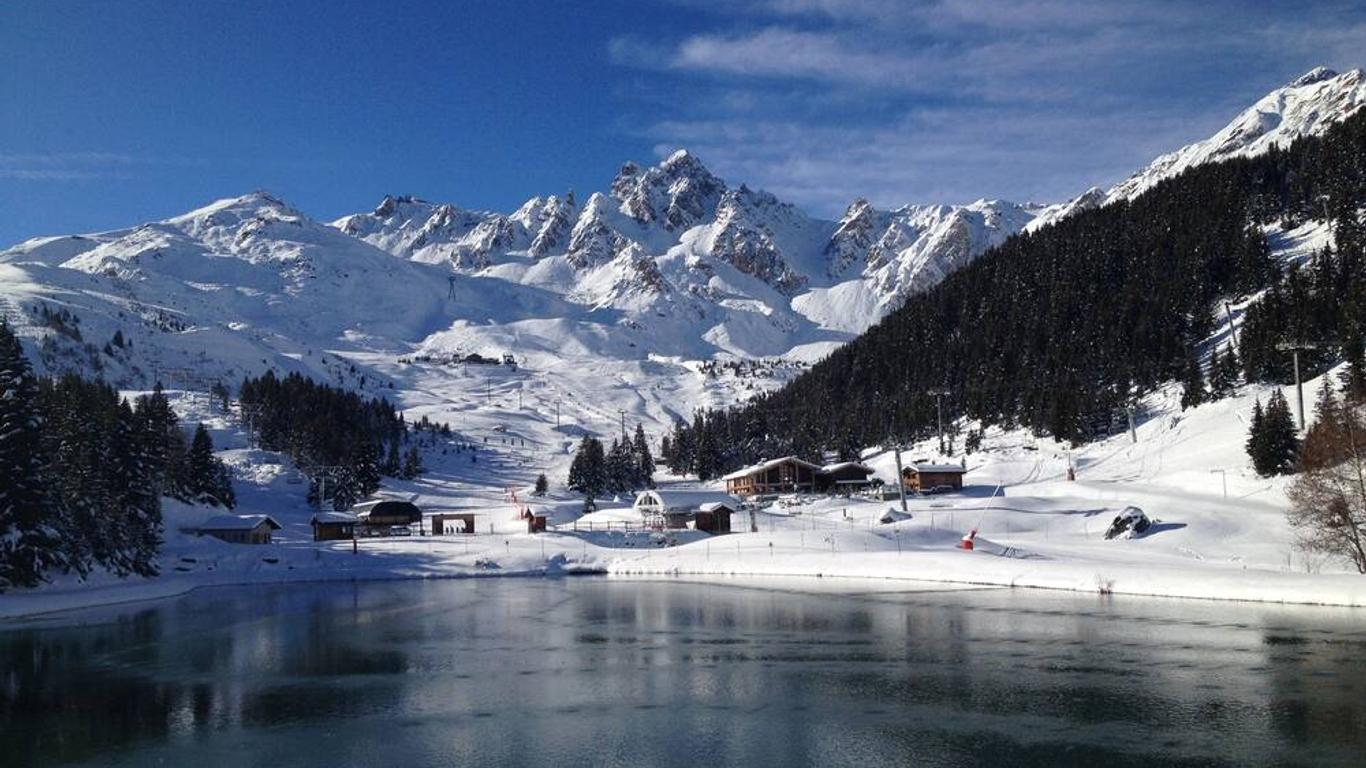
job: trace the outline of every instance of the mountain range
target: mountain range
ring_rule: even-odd
[[[837,222],[811,216],[766,191],[728,184],[684,149],[651,166],[625,163],[605,192],[535,196],[512,213],[472,210],[407,196],[385,196],[373,210],[321,223],[265,191],[226,199],[177,217],[118,231],[31,239],[0,253],[0,310],[10,316],[45,370],[94,369],[120,384],[145,385],[163,369],[193,369],[208,377],[233,377],[271,367],[357,383],[352,353],[498,356],[507,352],[544,369],[570,361],[642,364],[723,358],[814,360],[857,335],[901,304],[1012,235],[1029,233],[1082,210],[1126,200],[1198,164],[1261,152],[1319,132],[1366,105],[1366,77],[1360,69],[1341,74],[1319,68],[1268,94],[1211,137],[1163,156],[1108,191],[1093,187],[1070,201],[1052,205],[983,200],[964,205],[907,205],[887,211],[855,199]],[[117,329],[131,345],[102,349]],[[74,320],[52,320],[65,310]]]

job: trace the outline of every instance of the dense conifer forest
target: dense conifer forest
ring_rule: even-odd
[[[1193,366],[1214,351],[1204,347],[1221,322],[1222,300],[1262,294],[1248,309],[1235,364],[1211,365],[1216,387],[1227,389],[1234,379],[1285,382],[1291,374],[1289,356],[1278,343],[1318,342],[1318,348],[1301,356],[1308,377],[1345,358],[1360,377],[1363,372],[1361,326],[1366,305],[1366,241],[1360,212],[1366,200],[1366,113],[1360,113],[1323,134],[1259,156],[1199,166],[1133,199],[1080,213],[1035,233],[1016,236],[905,305],[782,389],[737,409],[709,411],[676,426],[665,455],[672,466],[706,478],[757,459],[792,453],[814,457],[825,451],[851,455],[862,445],[928,436],[936,428],[936,391],[941,392],[945,421],[965,416],[989,425],[1017,426],[1078,443],[1115,430],[1138,397],[1171,380],[1191,382]],[[1272,257],[1262,227],[1329,219],[1337,243],[1306,266],[1284,270]]]
[[[326,503],[341,511],[378,490],[382,475],[412,479],[423,471],[419,450],[402,415],[384,398],[366,399],[351,391],[317,383],[296,373],[279,379],[272,371],[260,376],[242,381],[239,397],[247,429],[262,448],[287,454],[311,478],[310,499],[318,507]],[[417,435],[450,436],[449,427],[424,420],[414,425]]]
[[[161,389],[130,402],[105,383],[70,374],[54,380],[35,377],[19,343],[6,324],[0,323],[0,589],[33,585],[61,571],[86,575],[96,567],[121,575],[155,575],[162,534],[161,499],[166,496],[190,503],[232,507],[235,501],[228,469],[213,455],[212,440],[200,424],[189,442]]]

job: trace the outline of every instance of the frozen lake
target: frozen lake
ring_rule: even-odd
[[[712,765],[1361,765],[1366,759],[1366,612],[999,590],[958,590],[875,582],[808,580],[694,583],[586,577],[286,585],[202,590],[181,598],[0,626],[0,763],[30,766],[62,764],[214,766],[553,765],[667,766]]]

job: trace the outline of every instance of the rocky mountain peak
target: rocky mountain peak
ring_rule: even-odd
[[[1316,83],[1331,79],[1338,76],[1338,72],[1323,66],[1319,66],[1289,83],[1287,87],[1299,87]]]

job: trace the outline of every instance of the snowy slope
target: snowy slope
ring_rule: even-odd
[[[1242,112],[1223,128],[1212,136],[1156,158],[1152,163],[1103,193],[1094,188],[1070,201],[1046,208],[1027,228],[1033,230],[1085,209],[1135,197],[1162,181],[1199,165],[1239,157],[1249,157],[1264,153],[1274,147],[1284,147],[1301,137],[1319,135],[1332,125],[1352,115],[1366,104],[1366,72],[1356,69],[1340,74],[1324,67],[1318,67],[1285,85],[1272,91]]]

